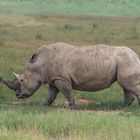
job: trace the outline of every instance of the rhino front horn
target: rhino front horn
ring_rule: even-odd
[[[8,80],[4,78],[1,76],[0,77],[0,82],[4,83],[7,87],[13,90],[16,90],[19,85],[19,83],[17,79],[12,80]]]

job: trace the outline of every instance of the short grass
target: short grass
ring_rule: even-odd
[[[35,0],[25,1],[27,0],[0,0],[0,73],[8,78],[12,78],[12,72],[22,73],[24,65],[31,54],[42,44],[48,44],[56,42],[64,42],[76,45],[106,44],[115,45],[124,45],[130,47],[140,56],[140,28],[139,5],[139,1],[108,0],[108,1],[99,0],[99,1],[94,0],[94,1],[89,0],[85,1],[79,0],[74,1],[70,0],[66,3],[68,0],[57,1],[55,0],[51,1]],[[140,113],[137,101],[129,108],[123,108],[123,92],[116,82],[111,88],[99,92],[91,93],[76,91],[75,95],[75,99],[78,107],[77,110],[70,110],[64,107],[66,103],[64,97],[60,93],[54,104],[56,106],[51,108],[41,106],[47,94],[47,86],[43,86],[30,98],[24,101],[20,101],[16,99],[14,93],[1,84],[0,85],[0,140],[35,140],[58,139],[79,140],[92,139],[106,140],[110,139],[115,140],[139,140],[140,134]],[[106,2],[112,4],[112,11],[105,12],[106,6],[103,8]],[[86,5],[97,7],[90,10],[83,10],[82,6]],[[119,5],[116,8],[120,8],[122,6],[125,10],[119,14],[113,7],[115,8],[115,5]],[[129,11],[130,4],[132,8],[135,4],[135,9]],[[101,11],[97,4],[97,3],[102,5]],[[70,6],[74,9],[70,12],[68,7]],[[121,15],[137,15],[135,16],[119,16]],[[53,4],[58,4],[56,9]],[[79,4],[82,7],[75,7]],[[94,15],[103,15],[101,16],[92,16]],[[97,10],[94,12],[91,10]]]

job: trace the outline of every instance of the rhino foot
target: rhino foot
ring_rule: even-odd
[[[48,107],[52,107],[54,106],[45,102],[41,105]]]
[[[76,105],[74,103],[73,105],[69,105],[68,108],[73,110],[77,109]]]

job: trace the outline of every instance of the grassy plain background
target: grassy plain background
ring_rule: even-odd
[[[0,0],[0,71],[6,78],[12,78],[12,72],[22,72],[24,64],[31,54],[42,44],[48,44],[56,42],[64,42],[76,45],[106,44],[115,45],[125,45],[136,51],[139,56],[140,52],[140,0],[60,0],[4,0]],[[123,95],[122,90],[116,82],[111,88],[99,92],[91,93],[81,92],[77,91],[75,95],[76,101],[78,105],[78,109],[73,111],[68,109],[63,108],[65,100],[61,93],[53,104],[61,106],[58,108],[54,108],[42,107],[41,103],[47,94],[47,86],[40,88],[32,97],[25,101],[20,101],[16,99],[13,92],[2,85],[0,85],[0,139],[11,140],[31,140],[38,139],[42,140],[47,139],[73,139],[78,140],[92,139],[105,140],[109,139],[116,140],[139,140],[140,136],[140,113],[137,101],[129,108],[123,108]]]

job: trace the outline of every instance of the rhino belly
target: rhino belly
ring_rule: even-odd
[[[116,80],[116,78],[113,79],[108,81],[105,80],[99,81],[94,80],[89,82],[85,82],[80,84],[73,84],[73,88],[76,90],[87,91],[97,91],[110,87]]]
[[[101,71],[103,72],[96,73],[92,72],[88,73],[88,72],[84,74],[83,73],[77,72],[76,75],[75,75],[71,77],[72,83],[72,85],[75,90],[90,91],[96,91],[110,87],[117,79],[117,72],[115,67],[105,72]]]

